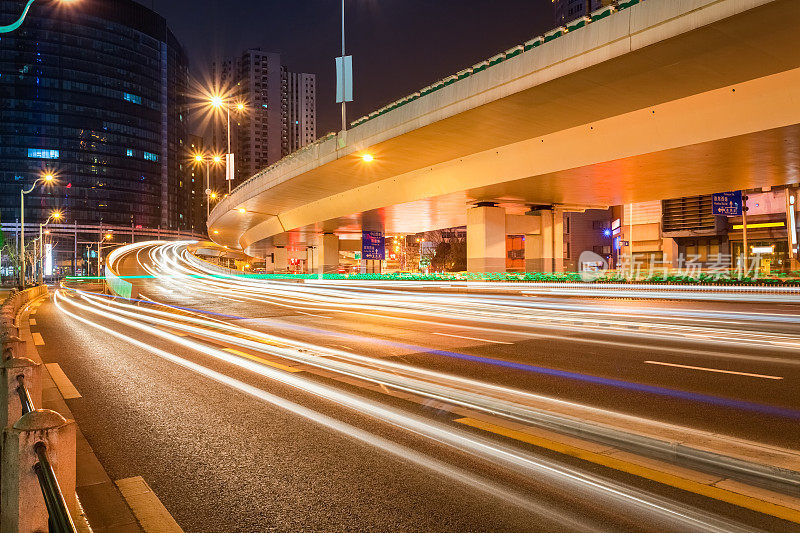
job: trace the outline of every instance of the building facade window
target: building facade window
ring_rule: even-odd
[[[59,150],[48,149],[44,149],[28,148],[28,158],[51,159],[58,159],[60,155]]]

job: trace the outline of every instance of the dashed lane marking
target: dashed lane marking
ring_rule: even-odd
[[[736,375],[775,380],[782,380],[784,377],[777,376],[758,374],[718,369],[678,364],[656,361],[645,361],[645,363],[649,364],[672,367],[695,370]]]
[[[477,341],[498,344],[512,345],[512,342],[493,340],[488,339],[471,337],[459,335],[433,332],[434,335],[437,335],[451,337]]]
[[[80,398],[81,395],[74,386],[63,371],[58,363],[47,363],[45,366],[48,372],[55,383],[61,394],[64,399],[71,399]]]
[[[304,315],[311,316],[315,317],[329,319],[333,317],[327,316],[314,314],[302,311],[297,310],[296,312]]]
[[[45,343],[43,339],[41,334],[38,332],[34,332],[32,333],[32,337],[35,346],[41,346],[45,345]]]
[[[302,372],[302,370],[275,362],[269,361],[257,356],[232,348],[224,348],[224,351],[243,357],[250,359],[255,361],[284,371],[293,373]]]
[[[29,323],[32,327],[33,326],[37,325],[36,319],[31,318],[30,320],[29,318]]]

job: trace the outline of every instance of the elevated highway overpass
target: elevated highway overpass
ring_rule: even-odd
[[[209,219],[209,236],[219,244],[265,254],[274,246],[314,245],[321,250],[337,245],[328,235],[358,233],[364,228],[402,234],[467,224],[470,270],[495,270],[505,251],[498,251],[504,223],[520,225],[531,237],[529,253],[540,258],[558,255],[556,216],[533,210],[534,218],[514,219],[534,206],[553,206],[551,211],[600,207],[754,187],[797,183],[800,163],[800,77],[800,4],[795,0],[646,0],[567,32],[557,30],[474,66],[355,122],[350,130],[329,135],[252,177],[216,206]],[[367,153],[375,158],[367,164],[361,157]],[[323,250],[318,262],[327,262]]]

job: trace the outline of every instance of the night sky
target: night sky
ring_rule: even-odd
[[[347,0],[347,53],[354,56],[355,100],[348,108],[348,122],[455,72],[551,29],[554,25],[551,0]],[[340,54],[340,2],[336,0],[138,0],[166,18],[171,28],[190,56],[193,77],[207,80],[210,62],[216,57],[239,52],[245,48],[256,47],[282,54],[284,63],[293,71],[311,72],[317,75],[318,93],[318,136],[338,129],[340,112],[334,101],[334,57]]]

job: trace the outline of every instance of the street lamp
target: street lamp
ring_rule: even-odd
[[[44,263],[44,250],[43,231],[43,227],[47,225],[52,219],[59,220],[63,217],[62,213],[58,211],[53,211],[50,215],[47,220],[39,225],[39,266],[38,281],[41,286],[43,281]]]
[[[97,274],[99,278],[101,275],[101,259],[102,243],[107,240],[111,240],[113,238],[113,234],[109,232],[104,235],[100,239],[97,244],[98,245],[97,262]]]
[[[46,173],[36,180],[28,190],[20,189],[21,213],[20,219],[21,223],[20,260],[21,258],[20,277],[20,284],[24,289],[25,283],[25,272],[26,268],[25,251],[25,226],[24,203],[24,196],[32,192],[39,182],[51,183],[56,179],[52,173]]]
[[[20,27],[26,17],[31,6],[35,0],[28,0],[19,19],[13,23],[9,25],[4,26],[0,26],[0,34],[4,33],[8,33],[14,31]],[[69,2],[72,0],[60,0],[63,2]]]
[[[231,105],[222,96],[216,95],[211,97],[210,102],[213,107],[218,109],[225,108],[227,117],[227,141],[226,164],[226,180],[228,183],[228,192],[231,193],[231,181],[233,180],[235,173],[235,165],[233,155],[231,152],[231,132],[230,115]],[[245,109],[245,104],[240,102],[236,104],[236,109],[241,112]]]
[[[199,164],[206,163],[206,187],[204,193],[206,197],[207,213],[207,220],[210,215],[210,200],[217,197],[216,193],[211,190],[210,185],[210,166],[211,162],[218,165],[222,162],[222,157],[219,155],[207,156],[203,154],[195,154],[193,158],[196,163]],[[230,181],[229,186],[230,188]]]

